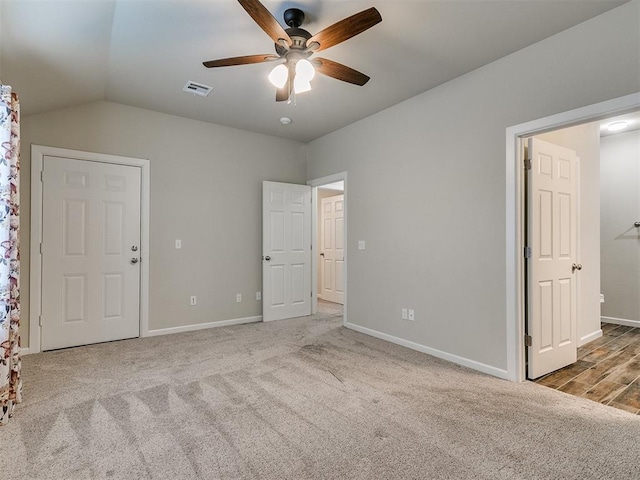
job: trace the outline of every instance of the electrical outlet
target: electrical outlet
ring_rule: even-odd
[[[175,249],[181,249],[181,241],[180,239],[176,239],[175,242]]]
[[[402,319],[407,320],[408,316],[407,310],[406,308],[402,308],[401,311],[401,315]]]
[[[241,294],[237,294],[236,297],[236,302],[239,303],[242,301],[242,296]]]
[[[191,296],[190,299],[190,305],[193,306],[197,305],[197,300],[196,296]]]
[[[408,312],[408,320],[413,321],[415,320],[415,311],[413,309],[409,309]]]
[[[366,242],[363,240],[359,240],[358,243],[358,249],[361,250],[365,250],[366,248]]]
[[[259,292],[256,292],[256,300],[258,301],[262,299],[262,297],[261,292],[257,291]]]

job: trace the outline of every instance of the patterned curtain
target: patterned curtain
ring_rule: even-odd
[[[19,251],[18,247],[19,217],[19,107],[17,95],[12,92],[10,86],[0,86],[0,425],[6,424],[16,404],[21,402],[20,353],[19,318],[20,309],[19,294]]]

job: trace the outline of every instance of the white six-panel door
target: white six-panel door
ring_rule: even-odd
[[[529,197],[528,208],[528,245],[531,249],[531,255],[528,261],[528,331],[533,343],[528,349],[528,377],[533,379],[577,361],[577,341],[576,324],[577,293],[576,278],[579,274],[577,252],[577,157],[574,151],[533,138],[529,142],[529,150],[532,163],[528,178]]]
[[[323,299],[332,302],[343,304],[344,262],[344,194],[321,199],[321,232],[320,259],[321,281],[321,295]]]
[[[43,350],[135,337],[139,334],[140,269],[140,201],[141,169],[137,167],[45,156],[43,166],[42,284],[42,323],[41,340]]]
[[[271,182],[263,182],[263,320],[268,321],[310,315],[311,308],[311,186]]]

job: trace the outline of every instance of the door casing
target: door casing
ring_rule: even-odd
[[[79,160],[141,167],[141,235],[140,256],[141,266],[140,289],[140,336],[144,337],[149,335],[149,223],[150,197],[150,164],[149,160],[65,149],[38,145],[31,145],[31,184],[30,259],[29,342],[28,353],[37,353],[41,351],[41,329],[39,323],[41,312],[42,278],[42,256],[40,252],[40,244],[42,240],[42,202],[43,186],[41,180],[44,156],[69,158]]]
[[[620,115],[640,109],[640,92],[621,97],[509,127],[506,130],[506,285],[507,368],[503,378],[520,382],[526,379],[526,368],[524,339],[525,325],[525,290],[526,284],[524,280],[525,212],[525,201],[523,143],[524,138],[551,131]]]

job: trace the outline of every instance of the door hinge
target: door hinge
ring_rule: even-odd
[[[524,248],[524,258],[531,258],[532,254],[532,248],[527,246],[525,247]]]
[[[524,158],[524,166],[525,170],[531,170],[532,166],[532,161],[530,158],[526,158],[525,160]]]
[[[43,252],[42,243],[42,242],[40,242],[39,249],[41,256]]]
[[[526,335],[525,334],[524,339],[525,346],[530,347],[532,346],[532,338],[530,335]]]
[[[42,327],[42,315],[39,315],[39,326]]]
[[[40,181],[43,182],[44,182],[44,170],[40,170]]]

